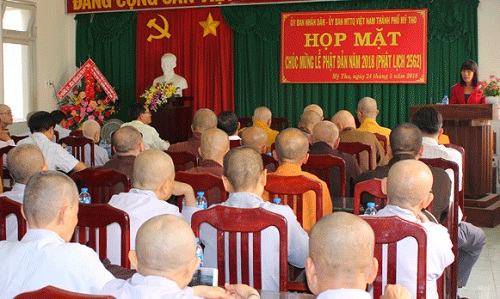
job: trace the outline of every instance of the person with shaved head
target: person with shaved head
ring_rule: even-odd
[[[224,157],[224,173],[222,177],[225,189],[230,193],[227,201],[219,205],[237,208],[262,208],[281,215],[287,219],[288,235],[288,262],[297,268],[304,268],[307,254],[308,235],[300,225],[292,209],[286,205],[276,205],[269,202],[265,202],[262,198],[266,181],[267,172],[263,167],[261,156],[255,149],[247,146],[241,146],[230,150]],[[272,228],[267,228],[262,233],[261,262],[262,290],[279,290],[279,239],[278,232]],[[200,236],[202,242],[205,246],[204,257],[204,266],[217,268],[217,241],[215,228],[208,224],[202,224]]]
[[[318,123],[322,121],[322,117],[316,112],[312,110],[307,110],[309,111],[305,111],[301,116],[301,119],[298,125],[298,128],[305,133],[308,138],[310,144],[312,145],[313,142],[312,137],[312,133],[314,126]]]
[[[4,104],[0,104],[0,148],[8,146],[13,146],[16,144],[15,143],[10,136],[7,126],[11,125],[13,122],[13,115],[12,111],[10,107]]]
[[[429,220],[421,210],[427,208],[434,198],[432,192],[433,178],[432,173],[427,165],[417,160],[411,159],[397,162],[391,167],[387,178],[383,179],[381,187],[387,191],[388,204],[378,212],[376,216],[398,216],[409,221],[417,223],[423,226],[427,235],[427,289],[426,294],[427,298],[438,299],[437,286],[437,280],[443,273],[444,269],[454,261],[455,257],[452,251],[453,244],[446,228]],[[415,241],[409,237],[398,242],[397,271],[397,282],[409,290],[416,299],[417,255],[417,247]]]
[[[105,163],[109,161],[109,156],[107,150],[99,146],[101,134],[101,126],[97,121],[93,120],[86,120],[82,126],[83,136],[90,139],[94,141],[94,167],[102,167]],[[86,144],[85,149],[85,163],[87,167],[91,167],[91,158],[90,154],[91,154],[90,146]]]
[[[278,161],[279,166],[274,174],[285,176],[297,176],[301,175],[313,180],[321,183],[322,189],[322,201],[323,216],[332,212],[333,208],[333,204],[327,184],[316,176],[308,172],[302,171],[301,166],[307,162],[308,156],[309,144],[306,136],[299,130],[295,128],[288,128],[280,132],[276,139],[276,147],[273,153],[274,158]],[[316,196],[313,191],[309,191],[303,194],[303,227],[305,231],[309,232],[316,221]],[[269,195],[267,191],[263,195],[264,200],[269,200]]]
[[[129,251],[129,258],[133,266],[138,272],[127,280],[116,279],[106,283],[100,294],[114,296],[118,298],[197,298],[246,299],[251,295],[258,299],[261,295],[254,289],[244,284],[232,285],[226,285],[226,290],[218,287],[202,286],[187,287],[200,263],[200,259],[196,255],[196,242],[192,229],[186,221],[173,215],[159,215],[148,220],[141,226],[137,234],[135,250]]]
[[[314,111],[320,115],[322,121],[324,118],[324,114],[323,110],[319,105],[315,104],[310,104],[304,108],[303,113],[305,113],[307,111]]]
[[[370,97],[364,97],[358,102],[357,111],[357,117],[360,123],[358,130],[363,131],[380,134],[386,137],[388,143],[390,143],[389,138],[390,132],[391,134],[391,129],[381,126],[377,123],[376,118],[379,112],[377,108],[377,104],[376,100]]]
[[[337,298],[348,298],[371,299],[370,294],[365,291],[368,284],[372,283],[377,276],[378,262],[374,256],[375,237],[371,226],[360,217],[344,212],[337,212],[324,217],[317,222],[311,231],[309,243],[309,255],[306,261],[306,273],[308,285],[312,293],[316,295],[318,299]],[[397,285],[388,285],[385,290],[385,295],[382,299],[410,299],[411,295],[406,289]]]
[[[254,114],[252,118],[252,127],[258,127],[264,130],[267,136],[267,150],[265,151],[270,151],[272,145],[275,141],[276,137],[279,132],[270,128],[272,120],[272,113],[270,109],[264,106],[260,106],[262,107],[258,107],[254,110]]]
[[[144,141],[145,149],[157,149],[165,151],[170,148],[170,143],[166,140],[161,139],[156,129],[150,125],[152,121],[152,114],[148,107],[143,104],[139,102],[131,105],[129,109],[129,114],[130,122],[122,124],[122,126],[120,127],[131,126],[135,128],[141,132]]]
[[[354,184],[357,177],[361,174],[361,170],[356,160],[352,155],[344,153],[337,149],[339,142],[339,134],[337,126],[330,121],[322,121],[315,125],[312,132],[313,144],[309,151],[309,155],[331,155],[335,157],[338,157],[344,160],[346,165],[346,196],[350,197],[354,196]],[[339,181],[340,173],[338,167],[333,167],[332,171],[330,186],[340,186],[340,179]],[[340,196],[339,188],[331,188],[330,190],[332,197],[336,197]]]
[[[201,145],[199,149],[199,153],[202,159],[198,166],[187,170],[187,172],[196,173],[209,173],[219,177],[221,177],[223,173],[223,167],[222,167],[224,155],[229,151],[229,142],[228,135],[220,129],[216,128],[206,130],[201,136]]]
[[[378,165],[383,165],[387,164],[385,160],[385,152],[381,145],[373,133],[357,130],[353,115],[347,110],[340,110],[332,117],[331,121],[338,126],[340,134],[339,133],[340,142],[359,142],[368,145],[372,148],[372,159],[370,162],[367,155],[362,154],[360,160],[360,167],[362,172],[373,169]]]
[[[7,168],[15,182],[12,190],[0,194],[0,196],[5,196],[13,200],[22,204],[26,185],[29,179],[34,173],[48,169],[48,167],[41,151],[36,145],[28,144],[24,145],[20,145],[10,150],[7,156],[9,163]],[[16,218],[13,214],[6,216],[6,239],[10,241],[18,240],[17,231],[18,227]]]
[[[192,187],[187,184],[175,181],[175,171],[173,162],[169,155],[162,151],[154,149],[150,149],[140,153],[135,160],[132,187],[130,191],[116,194],[110,199],[109,204],[114,207],[126,211],[130,218],[130,244],[132,249],[134,248],[136,235],[139,228],[143,223],[152,217],[162,214],[171,214],[185,219],[190,222],[192,214],[198,210],[195,199]],[[120,233],[119,226],[115,223],[108,226],[108,244],[107,248],[108,252],[107,256],[113,264],[120,264]],[[175,195],[183,195],[187,201],[180,214],[178,207],[167,202],[172,194]]]
[[[0,242],[0,270],[2,274],[0,278],[0,298],[12,298],[21,293],[35,290],[51,285],[65,290],[89,294],[97,294],[107,282],[115,278],[104,267],[95,251],[88,247],[77,243],[69,243],[77,225],[79,204],[78,190],[73,180],[61,172],[53,171],[43,171],[33,174],[26,184],[23,207],[23,211],[29,227],[28,231],[21,241],[10,242],[6,241]]]
[[[257,127],[250,127],[245,129],[242,133],[242,145],[251,147],[258,151],[260,153],[267,153],[267,135],[265,131],[261,128]]]
[[[133,176],[134,163],[137,155],[145,149],[141,133],[135,128],[131,126],[125,126],[114,132],[112,136],[112,146],[115,152],[114,157],[101,167],[102,170],[113,169],[125,174],[132,180]]]
[[[169,151],[176,152],[188,152],[200,158],[199,149],[201,145],[201,137],[202,133],[209,129],[216,128],[218,120],[216,115],[211,109],[203,108],[196,111],[193,117],[193,124],[191,125],[191,129],[194,135],[186,141],[177,143],[172,145],[169,149]]]

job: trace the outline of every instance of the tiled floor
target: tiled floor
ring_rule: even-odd
[[[496,299],[500,298],[500,225],[498,225],[494,228],[483,228],[484,231],[487,237],[487,242],[482,252],[480,257],[474,267],[466,287],[458,290],[458,294],[462,297],[466,297],[470,299]]]

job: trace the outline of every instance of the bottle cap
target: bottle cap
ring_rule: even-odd
[[[198,191],[197,194],[197,196],[204,196],[204,191]]]
[[[273,202],[276,204],[279,203],[281,203],[281,198],[274,198]]]
[[[199,243],[199,241],[200,241],[198,237],[195,238],[197,243]]]
[[[88,188],[81,188],[81,192],[88,192]]]
[[[448,95],[444,95],[444,97],[448,97]]]
[[[373,207],[371,208],[375,207],[375,203],[373,202],[368,202],[367,205],[367,207],[370,207],[368,208]]]

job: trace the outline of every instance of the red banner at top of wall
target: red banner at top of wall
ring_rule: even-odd
[[[245,5],[271,3],[306,2],[310,2],[311,1],[299,0],[219,0],[66,0],[66,9],[67,13],[79,13],[102,12],[129,10],[150,10],[176,8],[199,7],[210,7],[224,5]]]

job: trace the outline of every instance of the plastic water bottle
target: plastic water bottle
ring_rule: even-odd
[[[203,191],[199,191],[197,192],[196,203],[199,209],[205,210],[207,207],[207,201],[205,197],[204,198],[204,193]]]
[[[200,263],[199,267],[203,267],[203,261],[204,255],[203,250],[201,245],[200,240],[199,238],[196,238],[197,247],[196,250],[196,257],[200,259]]]
[[[272,152],[268,152],[266,153],[268,156],[272,156]]]
[[[367,205],[367,209],[365,209],[364,215],[376,215],[377,211],[375,207],[375,203],[373,202],[368,202]]]
[[[274,204],[278,205],[282,205],[281,200],[281,198],[274,198],[273,203],[274,201]]]
[[[80,203],[86,204],[90,204],[91,202],[91,197],[89,193],[88,192],[88,188],[81,188],[81,192],[79,196],[79,199]]]
[[[442,98],[442,103],[443,105],[447,105],[449,104],[449,100],[448,95],[444,95],[443,100]]]

